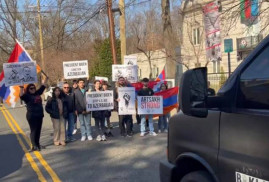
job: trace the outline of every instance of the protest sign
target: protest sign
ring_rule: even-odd
[[[135,88],[133,87],[119,87],[118,90],[118,98],[120,99],[119,104],[119,109],[118,111],[119,115],[129,115],[136,114],[135,99]]]
[[[137,65],[137,57],[135,56],[124,56],[124,64],[127,65]]]
[[[163,100],[162,96],[139,96],[137,97],[138,103],[138,114],[150,115],[153,114],[163,114]]]
[[[128,80],[128,81],[132,83],[137,82],[137,77],[138,79],[137,72],[138,74],[138,69],[137,65],[112,65],[112,81],[117,81],[119,77],[123,77]]]
[[[113,91],[101,91],[99,92],[87,92],[86,95],[86,100],[87,104],[86,109],[88,111],[93,111],[108,110],[112,110],[114,108],[114,104]]]
[[[38,82],[37,79],[36,62],[32,61],[28,62],[9,63],[4,63],[3,66],[5,77],[5,86],[21,85],[25,84],[36,83]]]
[[[81,61],[73,61],[63,62],[64,78],[66,79],[83,78],[88,78],[89,74],[88,71],[88,62],[87,60],[83,60]]]
[[[100,80],[104,81],[107,81],[108,83],[108,78],[106,77],[99,76],[95,76],[95,80],[97,80],[102,81]]]

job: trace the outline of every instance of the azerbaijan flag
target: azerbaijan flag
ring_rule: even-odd
[[[240,0],[240,4],[241,16],[242,19],[248,19],[254,16],[258,16],[259,12],[258,11],[259,8],[257,7],[259,6],[258,1],[260,0]]]

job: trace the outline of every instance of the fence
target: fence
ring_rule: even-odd
[[[218,91],[228,78],[229,76],[228,72],[225,72],[221,73],[208,73],[208,80],[210,83],[210,88],[213,88],[217,93]]]

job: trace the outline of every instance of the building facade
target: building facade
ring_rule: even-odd
[[[244,7],[245,3],[244,0],[184,0],[180,9],[183,18],[182,31],[182,37],[181,58],[184,63],[190,68],[205,66],[208,68],[208,73],[213,73],[228,72],[228,53],[225,52],[224,41],[227,39],[232,39],[233,43],[233,51],[230,53],[231,67],[232,72],[255,47],[260,41],[268,35],[269,31],[269,1],[261,0],[256,0],[256,9],[255,15],[250,14],[250,17],[245,17],[245,11],[247,11],[248,7]],[[253,4],[250,4],[250,10],[252,14]]]

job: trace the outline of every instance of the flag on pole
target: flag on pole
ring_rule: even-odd
[[[258,16],[259,12],[259,7],[258,9],[259,4],[258,0],[240,0],[241,17],[243,19],[249,19],[254,16]]]
[[[165,70],[164,67],[162,71],[156,79],[155,81],[158,81],[165,80]]]
[[[15,107],[15,105],[17,101],[19,98],[19,93],[20,91],[19,86],[5,86],[4,73],[4,71],[2,71],[0,75],[0,97],[2,97],[5,102],[13,107]],[[33,61],[29,54],[26,51],[22,45],[16,40],[16,43],[14,48],[12,52],[8,61],[8,63],[22,62]],[[41,70],[41,69],[37,64],[37,72],[38,74]]]

